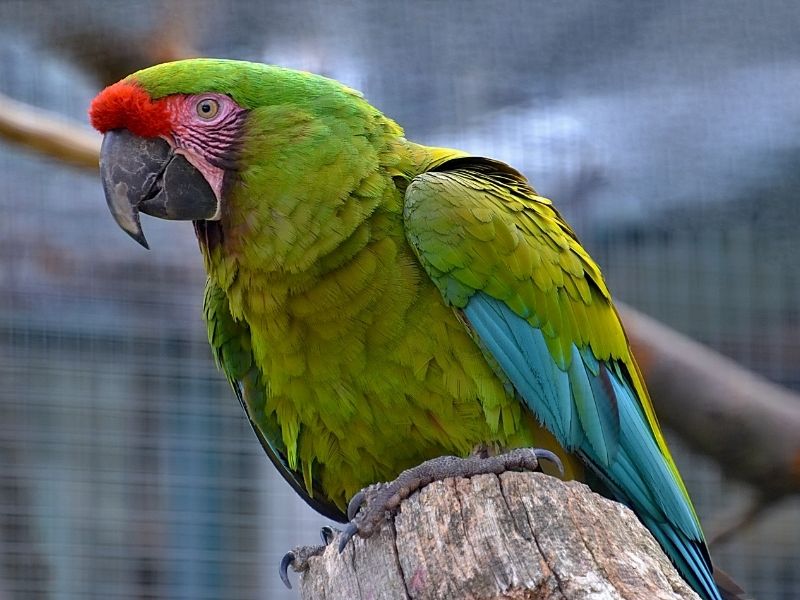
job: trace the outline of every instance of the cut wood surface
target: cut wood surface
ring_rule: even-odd
[[[404,501],[397,516],[370,539],[354,538],[340,556],[334,542],[319,556],[308,558],[300,577],[301,597],[308,600],[446,600],[549,600],[598,599],[654,600],[695,599],[699,598],[684,582],[648,531],[627,508],[591,492],[583,483],[565,482],[543,474],[507,472],[499,476],[483,475],[467,479],[450,479],[433,483]]]

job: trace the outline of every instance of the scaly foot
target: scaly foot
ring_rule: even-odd
[[[294,572],[300,572],[305,571],[308,567],[308,561],[310,557],[322,554],[326,548],[341,531],[327,525],[320,528],[320,536],[322,541],[322,545],[312,546],[302,546],[294,549],[286,553],[281,560],[279,567],[279,574],[282,581],[288,589],[292,589],[288,576],[288,570],[290,566]]]
[[[350,522],[343,532],[339,540],[338,549],[341,554],[351,538],[357,534],[363,538],[368,538],[376,532],[387,516],[393,514],[402,502],[413,493],[434,481],[452,477],[470,477],[482,474],[498,474],[511,470],[523,470],[534,471],[539,470],[539,459],[552,461],[563,474],[563,467],[558,457],[548,450],[540,449],[521,448],[501,455],[491,456],[474,455],[467,458],[445,456],[426,461],[418,466],[404,471],[392,482],[374,484],[358,492],[350,501],[347,512]]]

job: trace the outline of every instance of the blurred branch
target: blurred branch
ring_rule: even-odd
[[[744,369],[732,361],[629,307],[617,305],[660,417],[665,425],[677,432],[693,449],[716,460],[728,476],[751,484],[760,496],[756,506],[800,491],[800,396]],[[46,155],[95,172],[99,158],[100,137],[88,130],[69,123],[50,113],[1,98],[6,109],[0,116],[0,136]],[[743,517],[745,522],[758,512],[754,507]]]
[[[53,113],[26,105],[0,94],[0,102],[4,106],[0,113],[0,139],[4,139],[45,155],[81,168],[97,170],[101,138],[92,132],[65,120]]]
[[[62,53],[71,54],[75,61],[98,78],[103,85],[109,84],[136,70],[157,63],[197,56],[193,38],[196,30],[191,3],[184,0],[174,0],[165,4],[162,25],[144,36],[123,40],[124,32],[92,29],[88,31],[81,30],[55,36],[49,41]],[[98,135],[65,120],[56,114],[29,106],[0,94],[4,109],[0,114],[0,139],[4,139],[74,166],[97,170],[101,140]]]
[[[753,505],[729,523],[721,533],[723,537],[748,523],[760,513],[765,506],[785,496],[800,492],[800,395],[760,377],[721,355],[629,307],[618,304],[619,311],[625,324],[635,355],[642,369],[659,416],[663,423],[682,437],[693,449],[714,459],[728,476],[751,484],[758,495]]]
[[[768,498],[758,495],[743,508],[725,517],[717,519],[716,522],[712,522],[712,528],[707,536],[708,546],[715,546],[723,543],[729,540],[753,523],[769,509],[775,505],[777,499]]]

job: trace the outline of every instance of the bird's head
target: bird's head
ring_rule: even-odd
[[[104,135],[100,163],[103,186],[109,208],[118,225],[143,246],[148,247],[139,220],[139,212],[166,219],[204,221],[224,219],[232,189],[254,183],[247,178],[258,178],[260,194],[268,195],[267,187],[282,197],[290,197],[283,179],[291,174],[297,182],[348,154],[338,149],[348,144],[332,145],[331,139],[357,139],[375,118],[359,94],[332,80],[298,71],[254,63],[215,59],[193,59],[157,65],[133,74],[101,91],[92,103],[89,112],[92,125]],[[277,205],[272,212],[284,210]]]

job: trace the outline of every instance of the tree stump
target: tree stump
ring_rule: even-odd
[[[499,476],[484,475],[466,479],[450,479],[432,483],[405,501],[393,522],[387,522],[378,534],[367,540],[355,537],[340,556],[334,541],[321,555],[309,558],[301,575],[301,597],[308,600],[463,600],[536,600],[615,599],[636,600],[699,599],[681,578],[654,539],[628,508],[593,493],[583,483],[565,482],[543,474],[507,472]]]

